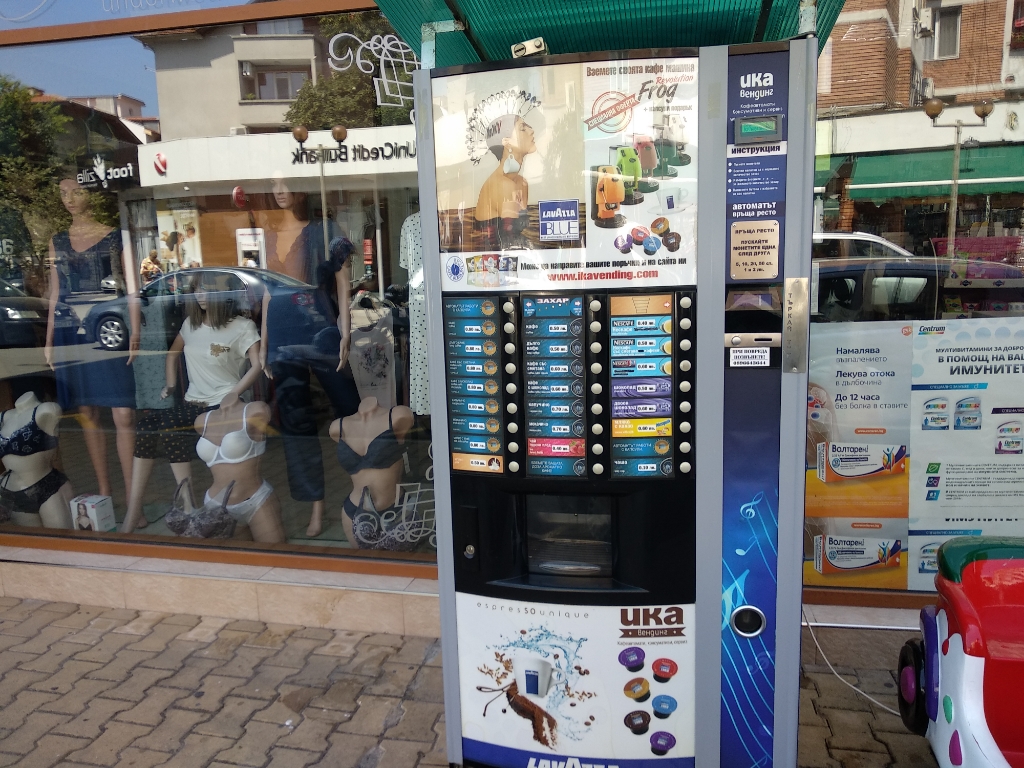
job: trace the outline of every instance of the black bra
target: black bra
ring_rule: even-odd
[[[357,453],[341,438],[337,445],[337,458],[342,467],[351,475],[365,469],[384,469],[390,467],[400,460],[405,450],[404,444],[399,443],[393,429],[392,414],[389,409],[389,428],[377,436],[371,441],[364,456]]]
[[[55,449],[58,444],[57,437],[47,433],[37,425],[35,417],[38,405],[33,410],[31,419],[28,423],[16,430],[8,437],[0,434],[0,458],[10,455],[23,456],[29,456],[41,452]],[[0,414],[0,430],[2,430],[3,421],[5,414]]]

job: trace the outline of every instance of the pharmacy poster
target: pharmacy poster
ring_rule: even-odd
[[[805,585],[871,588],[906,589],[911,418],[910,413],[912,324],[902,322],[815,324],[811,326],[806,449],[804,580]]]
[[[963,535],[1020,535],[1024,527],[1024,318],[1010,317],[914,323],[911,410],[912,419],[911,446],[914,458],[910,474],[909,587],[915,590],[932,590],[937,569],[936,552],[944,540]]]
[[[695,283],[697,164],[697,58],[657,58],[566,64],[455,75],[432,80],[441,262],[444,290],[532,289],[690,285]]]
[[[694,613],[692,605],[628,607],[576,606],[509,601],[459,593],[456,597],[460,628],[459,656],[464,757],[501,768],[563,768],[601,765],[622,768],[687,768],[694,766]]]

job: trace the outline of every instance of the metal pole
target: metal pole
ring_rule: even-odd
[[[327,200],[324,169],[326,149],[322,145],[318,145],[318,150],[317,154],[319,165],[319,173],[322,213],[323,240],[324,242],[324,259],[325,263],[330,260],[329,251],[329,235],[327,209]],[[312,277],[316,278],[315,273]]]
[[[379,191],[376,177],[373,186],[374,196],[375,234],[377,257],[378,283],[379,297],[383,301],[384,296],[383,271],[382,241]]]
[[[950,210],[949,212],[947,242],[947,257],[951,259],[955,258],[955,239],[957,220],[959,170],[962,126],[963,122],[957,119],[955,127],[956,131],[953,158]]]

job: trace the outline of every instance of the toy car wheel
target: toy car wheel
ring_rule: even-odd
[[[923,680],[924,676],[924,649],[920,640],[913,639],[906,642],[900,652],[898,668],[898,703],[902,721],[908,730],[919,735],[925,735],[928,723]]]

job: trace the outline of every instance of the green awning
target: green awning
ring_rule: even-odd
[[[442,67],[485,60],[511,59],[510,45],[541,35],[553,54],[614,50],[702,46],[785,40],[797,35],[799,0],[585,0],[508,0],[378,0],[378,5],[401,37],[419,54],[422,23],[458,19],[466,24],[469,32],[446,33],[437,36],[436,66]],[[843,5],[843,0],[818,0],[817,33],[823,46]]]
[[[851,155],[817,155],[815,159],[814,188],[824,188],[832,179],[838,175],[841,167],[846,164],[852,162]]]
[[[850,199],[875,200],[922,197],[949,197],[951,190],[953,149],[857,156],[849,190]],[[959,195],[1024,192],[1024,144],[1001,144],[961,149],[959,181]]]

